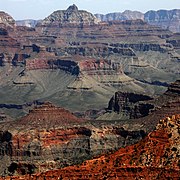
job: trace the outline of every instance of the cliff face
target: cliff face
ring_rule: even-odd
[[[148,96],[139,94],[131,93],[116,92],[114,96],[110,99],[108,106],[108,111],[113,111],[119,114],[119,113],[124,115],[128,119],[134,119],[149,115],[150,109],[154,109],[154,105],[150,103],[148,103],[148,100],[152,100],[152,98]]]
[[[147,132],[151,132],[160,119],[164,118],[164,117],[179,113],[180,100],[179,95],[180,94],[179,89],[180,82],[178,79],[177,81],[173,83],[169,86],[167,91],[162,95],[156,98],[153,98],[149,96],[141,94],[124,92],[116,92],[115,94],[109,101],[106,111],[101,113],[97,118],[97,120],[101,120],[103,119],[105,120],[116,119],[116,120],[120,119],[124,120],[129,119],[136,119],[136,122],[141,123],[143,122],[147,128],[146,130]]]
[[[140,12],[136,11],[131,11],[127,10],[122,13],[110,13],[105,15],[101,14],[95,14],[96,17],[102,21],[114,21],[121,20],[119,21],[130,20],[134,20],[141,19],[147,22],[152,25],[158,26],[164,29],[167,29],[173,32],[180,32],[180,10],[178,9],[174,9],[172,10],[164,10],[152,11],[148,11],[144,14]]]
[[[110,21],[125,20],[133,20],[142,19],[143,21],[144,17],[144,14],[140,12],[136,11],[133,11],[127,10],[121,13],[120,12],[114,13],[109,13],[105,15],[101,14],[95,14],[96,17],[102,21]]]
[[[164,29],[168,29],[173,32],[180,32],[180,10],[176,9],[172,10],[165,10],[153,11],[149,11],[144,14],[144,20],[148,22],[150,24],[162,27]]]
[[[150,179],[167,178],[178,179],[179,175],[179,155],[180,151],[179,146],[180,142],[179,137],[179,132],[178,130],[180,125],[179,123],[180,115],[175,115],[159,121],[155,131],[151,132],[147,137],[136,144],[119,150],[113,154],[101,156],[92,160],[89,160],[78,166],[73,166],[58,170],[48,171],[44,173],[21,177],[21,179],[26,179],[27,177],[31,179],[44,178],[48,179],[57,178],[65,179],[69,178],[78,179],[104,179],[102,178],[110,179],[125,178],[134,179],[141,178]],[[13,177],[13,179],[17,179],[20,177]]]
[[[96,20],[95,19],[96,24],[99,21],[114,21],[135,20],[140,19],[150,23],[148,24],[159,26],[164,29],[168,29],[173,32],[180,32],[179,9],[174,9],[172,10],[168,10],[148,11],[144,13],[137,11],[133,11],[127,10],[121,13],[119,12],[110,13],[103,15],[105,14],[96,14],[94,15],[98,20]],[[53,15],[57,15],[60,17],[60,22],[63,22],[68,21],[72,23],[73,22],[74,24],[74,20],[78,20],[82,25],[82,21],[78,18],[81,17],[81,16],[87,20],[83,22],[89,23],[93,23],[94,19],[92,15],[90,16],[84,10],[80,15],[74,14],[73,13],[74,18],[69,17],[65,11],[57,11],[52,14]],[[31,20],[22,20],[20,21],[16,21],[16,24],[19,26],[35,27],[36,24],[40,22],[41,21]],[[59,20],[59,19],[55,19],[52,17],[47,17],[47,22]],[[92,18],[87,18],[88,16],[91,17]],[[92,20],[89,19],[93,18],[92,19]],[[78,8],[73,8],[76,9]]]
[[[21,59],[21,55],[19,54],[20,48],[20,43],[15,39],[9,36],[9,34],[7,30],[3,28],[0,28],[0,42],[1,40],[0,47],[0,66],[2,66],[6,63],[8,63],[12,64],[15,59],[19,59],[19,60]]]

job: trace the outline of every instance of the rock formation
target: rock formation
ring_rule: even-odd
[[[153,11],[149,11],[144,14],[144,20],[150,24],[162,27],[164,29],[168,29],[173,32],[180,32],[180,11],[179,9],[176,9],[172,10],[163,10]]]
[[[116,92],[114,96],[110,99],[106,110],[98,115],[97,120],[111,120],[109,119],[119,120],[136,119],[136,122],[142,123],[149,128],[146,129],[147,133],[148,132],[152,131],[159,120],[167,116],[170,116],[174,114],[178,114],[179,112],[180,100],[179,95],[180,94],[179,89],[179,87],[180,83],[178,79],[177,81],[173,83],[169,86],[167,91],[162,95],[156,98],[153,98],[149,96],[132,92]]]
[[[168,29],[173,32],[178,33],[176,32],[180,32],[180,21],[179,13],[179,9],[174,9],[172,10],[162,10],[154,11],[152,10],[145,13],[144,13],[137,11],[125,10],[125,11],[121,13],[119,12],[110,13],[103,15],[105,14],[95,14],[94,16],[100,21],[114,21],[135,20],[140,19],[145,21],[152,25],[160,26],[160,27],[164,29]],[[20,21],[16,21],[16,25],[19,26],[35,27],[37,23],[39,23],[42,21],[40,20],[18,20]],[[52,14],[55,15],[59,13],[55,12]],[[64,14],[62,12],[58,11],[60,14]],[[71,6],[74,7],[75,7],[75,5]],[[96,22],[98,22],[97,19]],[[73,8],[76,9],[78,8]]]
[[[21,176],[21,179],[25,179],[28,178],[33,180],[38,178],[53,179],[51,178],[60,179],[72,179],[70,178],[77,179],[116,179],[122,178],[135,179],[139,178],[152,179],[166,178],[173,179],[178,179],[180,171],[179,166],[179,152],[180,154],[179,146],[180,142],[179,137],[179,125],[180,115],[178,114],[164,119],[159,121],[155,131],[151,132],[148,136],[136,144],[125,148],[120,149],[116,152],[109,155],[104,155],[94,159],[86,161],[82,165],[68,167],[61,169],[49,171],[42,173],[29,176]],[[13,177],[13,179],[19,179],[18,175],[17,177]]]
[[[78,8],[77,6],[73,4],[72,6],[69,6],[67,10],[61,10],[53,12],[52,14],[43,20],[40,24],[43,25],[59,25],[63,26],[69,24],[70,26],[70,24],[74,25],[73,24],[77,25],[77,24],[81,26],[86,25],[93,25],[98,23],[98,21],[95,16],[88,12],[82,10],[78,10]]]
[[[22,55],[18,54],[20,50],[20,43],[15,39],[9,36],[8,31],[6,29],[2,28],[0,28],[0,42],[1,40],[0,47],[0,66],[2,66],[6,63],[8,63],[12,64],[14,60],[18,59],[20,60]]]
[[[133,118],[134,119],[149,115],[150,109],[154,109],[154,105],[150,103],[148,103],[148,100],[152,100],[152,98],[148,96],[140,94],[130,93],[121,92],[117,92],[116,91],[115,96],[113,96],[109,102],[108,107],[108,111],[113,111],[117,113],[120,113],[125,114],[126,118],[129,119]],[[145,102],[145,103],[143,102],[144,100]]]
[[[6,12],[0,11],[0,27],[4,26],[13,28],[15,25],[15,20],[8,14]]]
[[[174,81],[179,77],[179,70],[178,66],[179,58],[179,34],[174,34],[167,30],[163,30],[158,27],[152,26],[140,19],[134,20],[99,22],[91,13],[80,10],[74,5],[65,10],[60,10],[55,12],[37,24],[36,28],[20,26],[16,26],[10,29],[5,26],[1,31],[1,35],[0,64],[4,68],[0,68],[1,84],[0,90],[1,104],[24,104],[24,99],[26,99],[27,103],[39,99],[50,101],[73,111],[85,111],[105,107],[112,94],[120,90],[128,92],[133,92],[153,95],[158,95],[164,92],[169,84]],[[21,109],[18,115],[27,112],[27,110]],[[131,16],[131,12],[127,11],[123,15]],[[14,92],[9,90],[14,88]],[[8,97],[5,93],[8,92]]]
[[[116,170],[115,174],[119,177],[131,175],[133,177],[139,173],[145,174],[158,173],[162,170],[170,177],[176,177],[177,167],[175,160],[177,146],[171,147],[171,141],[177,145],[179,140],[174,140],[178,116],[173,117],[171,121],[167,120],[169,125],[164,127],[159,125],[157,130],[145,138],[146,134],[153,131],[159,120],[167,116],[179,113],[180,102],[179,97],[179,80],[169,86],[170,82],[179,78],[179,35],[149,24],[140,19],[134,20],[100,22],[90,13],[80,10],[74,4],[66,10],[56,11],[34,27],[14,26],[14,21],[4,13],[0,13],[2,21],[0,31],[0,106],[3,110],[0,116],[0,157],[1,161],[0,172],[1,176],[14,175],[21,175],[38,173],[71,165],[79,164],[98,155],[107,154],[127,145],[131,145],[144,138],[140,143],[119,151],[114,154],[108,155],[86,162],[88,165],[83,164],[85,170],[75,167],[45,173],[36,175],[45,178],[52,179],[52,175],[60,178],[61,172],[63,177],[72,175],[70,169],[75,170],[73,175],[85,179],[86,171],[95,179],[96,172],[91,167],[97,168],[99,175],[103,177],[108,176],[107,172],[112,172],[111,176],[114,177],[112,169]],[[77,117],[69,111],[49,103],[38,103],[46,100],[74,111],[78,114],[88,111],[102,116],[97,120],[86,120]],[[12,114],[17,117],[27,114],[23,117],[13,121],[4,114]],[[108,110],[98,111],[105,106],[115,92],[115,96],[110,100]],[[153,99],[147,94],[158,95],[166,90],[169,85],[165,94]],[[131,12],[125,11],[124,16],[131,18]],[[168,165],[169,161],[175,167],[173,171]],[[170,132],[169,126],[172,126],[172,132]],[[123,161],[129,166],[122,165]],[[28,178],[37,178],[35,175]],[[170,176],[171,169],[174,174]],[[115,120],[113,113],[117,115]],[[164,158],[160,154],[164,152]],[[137,13],[138,17],[143,15]],[[88,179],[92,178],[87,174]],[[161,148],[156,149],[157,145]]]
[[[22,118],[22,119],[18,121],[19,125],[23,124],[24,125],[34,125],[41,126],[41,129],[44,125],[46,127],[50,122],[51,126],[58,124],[60,126],[66,124],[73,123],[77,123],[82,121],[80,120],[74,116],[68,111],[62,108],[55,107],[55,106],[50,103],[46,103],[41,106],[33,109],[34,110],[30,110],[30,113],[26,116]],[[48,121],[50,120],[51,122]]]
[[[99,14],[95,14],[96,17],[102,21],[114,21],[121,20],[119,21],[130,20],[134,20],[141,19],[149,23],[149,24],[158,26],[164,29],[168,29],[173,32],[177,33],[180,32],[180,16],[179,9],[175,9],[171,10],[168,10],[148,11],[145,13],[144,14],[140,12],[136,11],[131,11],[127,10],[122,13],[117,12],[113,13],[105,14],[107,15]]]
[[[28,115],[18,120],[9,122],[1,122],[0,127],[1,127],[0,138],[1,143],[0,148],[0,158],[7,159],[1,163],[0,170],[1,176],[4,176],[17,174],[21,175],[26,174],[31,174],[37,172],[42,172],[54,168],[58,168],[71,165],[78,164],[84,161],[100,154],[103,154],[136,142],[144,137],[147,133],[142,129],[140,130],[136,127],[132,129],[123,128],[121,124],[97,123],[92,123],[76,117],[67,110],[55,106],[50,103],[46,103],[39,106],[30,111]]]
[[[118,149],[135,143],[144,138],[140,143],[133,146],[128,147],[124,150],[120,150],[109,158],[111,159],[116,158],[118,153],[122,151],[122,161],[118,161],[119,166],[127,169],[123,169],[122,172],[131,169],[142,168],[142,172],[146,173],[152,171],[157,173],[161,170],[160,166],[162,166],[162,170],[167,170],[168,174],[172,169],[168,170],[169,166],[167,162],[177,168],[175,153],[179,142],[177,136],[177,129],[179,116],[173,116],[171,120],[167,118],[159,123],[155,132],[152,132],[160,119],[166,116],[180,113],[179,108],[180,103],[179,96],[179,80],[171,85],[166,93],[160,99],[152,100],[149,96],[132,93],[116,93],[115,101],[109,103],[109,109],[120,111],[128,110],[132,113],[136,104],[139,111],[135,113],[140,118],[136,119],[132,119],[108,121],[87,121],[78,118],[65,109],[56,107],[49,102],[34,108],[28,115],[18,120],[9,122],[4,122],[0,124],[1,130],[1,140],[0,153],[2,159],[6,159],[0,168],[1,175],[31,174],[37,172],[42,172],[53,169],[81,163],[87,159],[91,159],[98,155],[106,154],[114,151]],[[146,105],[149,99],[155,107],[152,112],[145,108],[141,109],[140,102]],[[117,161],[114,159],[112,165],[115,169]],[[85,163],[96,162],[96,158]],[[172,146],[162,143],[168,143],[173,142]],[[160,151],[154,151],[156,145]],[[163,105],[160,101],[165,97]],[[165,154],[159,158],[159,153]],[[109,156],[106,155],[102,157],[107,159]],[[159,107],[157,102],[161,103]],[[147,133],[151,134],[145,137]],[[107,172],[103,167],[103,171]],[[63,169],[61,172],[65,174]],[[107,163],[104,160],[104,165]],[[138,174],[133,175],[133,169],[132,177]],[[176,176],[177,171],[174,171]],[[72,174],[70,173],[68,177]]]
[[[109,13],[105,15],[101,14],[95,14],[95,15],[99,20],[104,21],[113,21],[122,20],[120,21],[125,20],[135,20],[140,19],[144,20],[144,14],[138,11],[133,11],[127,10],[121,13],[120,12],[114,13]]]

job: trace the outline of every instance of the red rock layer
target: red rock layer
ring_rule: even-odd
[[[51,67],[49,62],[54,60],[55,58],[55,57],[54,53],[50,53],[46,51],[46,47],[38,47],[39,52],[32,58],[32,57],[26,60],[26,70],[30,70],[43,69],[50,69]]]
[[[72,162],[81,160],[88,156],[90,150],[89,145],[89,139],[91,135],[91,130],[82,126],[82,123],[85,121],[76,117],[67,110],[55,106],[50,103],[46,103],[42,105],[31,110],[29,114],[21,119],[16,121],[6,122],[1,124],[0,141],[0,156],[6,159],[6,162],[2,162],[1,170],[6,168],[9,174],[28,174],[36,171],[41,172],[54,168],[58,168],[66,166],[73,163]],[[78,156],[77,160],[75,158]]]
[[[14,180],[19,178],[24,179],[39,180],[44,179],[48,180],[53,179],[102,179],[145,179],[149,180],[154,179],[177,179],[180,177],[179,158],[179,149],[180,141],[179,137],[180,119],[180,114],[169,118],[169,117],[163,120],[161,120],[157,126],[156,130],[151,133],[144,139],[138,143],[134,145],[123,148],[119,150],[113,154],[107,155],[102,156],[98,158],[84,162],[82,165],[69,167],[57,170],[49,171],[44,173],[26,176],[20,177],[8,177],[5,179],[14,179]]]
[[[19,50],[20,48],[20,42],[19,44],[16,40],[9,36],[8,31],[6,29],[2,28],[0,28],[0,50],[3,51],[7,52],[7,47],[9,51],[15,52]]]
[[[43,105],[39,107],[37,107],[32,110],[31,110],[29,114],[18,121],[18,124],[19,126],[24,125],[26,126],[31,125],[31,127],[41,127],[51,126],[51,127],[55,126],[59,126],[71,123],[78,123],[83,122],[83,120],[78,118],[72,114],[67,110],[66,110],[63,108],[57,107],[48,102]]]

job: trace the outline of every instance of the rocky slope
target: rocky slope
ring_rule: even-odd
[[[3,28],[0,28],[0,42],[1,40],[0,47],[0,66],[4,66],[6,62],[7,63],[12,64],[15,62],[13,61],[19,61],[23,58],[23,54],[20,53],[20,43],[15,39],[11,37],[10,36],[7,30]]]
[[[94,158],[93,160],[89,160],[78,166],[73,166],[62,169],[56,170],[48,171],[44,173],[21,177],[21,179],[26,179],[27,177],[31,179],[43,178],[48,179],[68,179],[96,179],[116,179],[122,178],[135,179],[139,178],[148,179],[159,179],[163,178],[167,179],[178,179],[180,174],[179,163],[179,155],[180,151],[179,147],[180,143],[179,136],[179,125],[180,115],[173,115],[172,117],[168,117],[164,119],[159,121],[155,131],[151,132],[147,137],[135,145],[120,149],[116,152],[109,155],[100,156],[99,158]],[[13,177],[13,179],[17,179],[20,177]]]

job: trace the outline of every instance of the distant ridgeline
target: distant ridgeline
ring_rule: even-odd
[[[145,21],[152,25],[155,25],[160,27],[164,29],[167,29],[173,32],[180,32],[180,11],[179,9],[167,10],[161,10],[155,11],[151,10],[144,13],[137,11],[126,10],[122,13],[118,12],[110,13],[103,15],[105,14],[98,14],[98,13],[93,16],[93,15],[85,11],[81,10],[79,11],[76,5],[72,5],[66,10],[60,10],[56,11],[51,15],[53,16],[49,16],[42,22],[44,23],[55,21],[58,20],[62,23],[67,22],[76,22],[74,21],[81,23],[97,23],[100,21],[114,21],[121,20],[119,21],[130,20],[135,20],[140,19]],[[16,25],[21,26],[34,27],[43,21],[41,20],[26,19],[24,20],[18,20],[16,21]]]
[[[95,14],[96,17],[102,21],[127,20],[131,20],[140,19],[145,21],[152,25],[155,25],[160,27],[164,29],[167,29],[173,32],[180,32],[180,9],[174,9],[172,10],[165,10],[151,11],[153,10],[148,11],[144,14],[140,12],[127,10],[122,13],[110,13],[105,15],[101,14]]]

